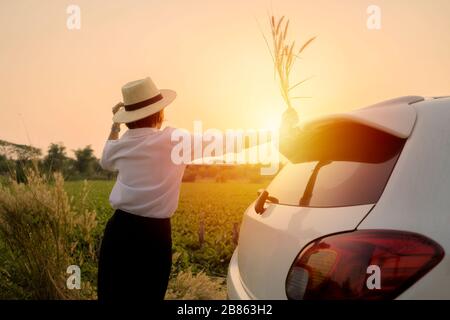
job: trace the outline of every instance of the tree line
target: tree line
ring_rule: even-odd
[[[68,156],[67,149],[62,143],[51,143],[48,148],[44,156],[41,149],[25,145],[16,144],[0,140],[0,175],[15,175],[18,182],[24,181],[25,177],[24,171],[28,168],[38,168],[39,171],[50,175],[55,172],[61,172],[66,180],[93,179],[111,179],[115,177],[115,173],[102,169],[99,163],[99,159],[95,157],[91,144],[73,151],[74,157]]]
[[[97,180],[114,179],[117,173],[104,170],[99,163],[99,159],[95,157],[94,151],[90,145],[72,151],[74,156],[69,157],[65,146],[61,143],[51,143],[44,156],[41,149],[26,145],[22,145],[0,140],[0,176],[14,176],[18,182],[26,182],[25,171],[29,168],[37,168],[40,172],[50,176],[55,172],[61,172],[65,180]],[[260,172],[261,164],[231,165],[218,165],[188,165],[183,177],[183,182],[194,182],[200,180],[212,180],[218,182],[226,182],[230,180],[244,180],[257,183],[274,178],[271,176],[261,176]]]

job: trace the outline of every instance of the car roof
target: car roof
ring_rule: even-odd
[[[400,138],[408,138],[412,131],[417,117],[417,112],[411,105],[425,100],[425,98],[420,96],[407,96],[389,100],[360,109],[344,113],[332,114],[308,119],[300,123],[301,130],[313,130],[323,126],[329,125],[338,122],[356,122],[379,130]]]

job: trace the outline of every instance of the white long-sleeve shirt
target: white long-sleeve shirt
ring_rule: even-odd
[[[177,208],[181,183],[186,164],[177,164],[172,161],[171,154],[174,143],[170,140],[174,128],[167,127],[162,130],[151,128],[141,128],[128,130],[117,140],[107,140],[99,163],[105,170],[118,171],[118,176],[109,198],[111,206],[115,209],[120,209],[136,215],[157,218],[166,218],[171,217]]]
[[[178,206],[179,194],[183,174],[187,164],[195,159],[203,156],[202,152],[214,139],[204,137],[200,134],[193,135],[186,131],[169,127],[162,130],[154,128],[142,128],[127,130],[118,140],[107,140],[99,163],[104,170],[118,171],[117,179],[109,198],[110,204],[115,209],[120,209],[136,215],[158,218],[167,218],[172,216]],[[219,156],[223,154],[227,136],[220,133],[219,138],[222,142],[215,155]],[[185,141],[189,140],[186,147],[181,141]],[[182,157],[172,157],[180,154],[180,148]],[[243,143],[245,149],[248,143]],[[185,146],[187,150],[185,155]]]

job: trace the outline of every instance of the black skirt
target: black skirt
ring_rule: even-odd
[[[160,300],[164,299],[172,264],[172,248],[170,219],[161,219],[138,216],[121,210],[116,210],[106,226],[100,250],[98,272],[98,299],[102,301],[131,300]]]

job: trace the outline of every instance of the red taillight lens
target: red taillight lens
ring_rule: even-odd
[[[432,240],[416,233],[386,230],[361,230],[348,233],[338,234],[318,239],[302,250],[289,271],[286,283],[286,292],[289,299],[393,299],[419,279],[441,261],[444,255],[444,251],[441,246]],[[373,286],[372,280],[378,285]]]

